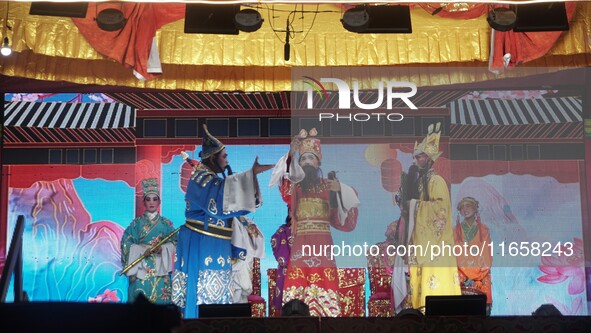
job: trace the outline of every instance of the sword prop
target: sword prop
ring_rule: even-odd
[[[149,249],[151,253],[159,247],[165,243],[174,235],[179,231],[181,227],[179,227],[172,232],[155,245]],[[122,270],[119,275],[123,275],[124,274],[130,269],[146,258],[145,254],[140,257],[122,269]]]

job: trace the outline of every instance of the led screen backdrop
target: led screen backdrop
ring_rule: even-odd
[[[498,244],[502,242],[571,242],[574,255],[566,259],[555,255],[530,257],[525,260],[499,256],[502,248],[495,246],[492,273],[493,315],[526,315],[543,303],[554,303],[564,314],[587,315],[586,283],[582,251],[582,227],[581,186],[576,161],[531,162],[530,167],[541,163],[561,165],[560,172],[532,167],[532,173],[527,173],[527,165],[510,172],[493,172],[484,175],[465,167],[466,161],[455,162],[443,157],[436,162],[436,170],[451,184],[452,208],[464,195],[479,199],[482,220],[491,230],[491,240]],[[24,287],[33,301],[126,301],[127,278],[120,277],[120,239],[123,231],[134,217],[136,189],[113,170],[108,177],[45,180],[46,176],[32,168],[14,168],[11,178],[25,179],[33,185],[27,188],[11,187],[9,191],[9,235],[17,215],[22,214],[27,218],[23,245],[24,255]],[[327,144],[323,148],[322,170],[325,176],[331,170],[337,171],[337,177],[357,191],[361,202],[357,227],[351,232],[332,231],[335,244],[361,245],[383,242],[388,225],[399,218],[400,211],[393,201],[395,193],[384,188],[384,179],[408,169],[412,162],[411,144],[357,144],[349,145]],[[267,239],[266,257],[261,262],[263,280],[262,293],[266,297],[266,269],[277,267],[268,240],[285,219],[286,207],[277,189],[268,187],[270,171],[259,176],[264,202],[262,208],[251,215]],[[183,159],[178,154],[161,166],[162,214],[179,226],[184,222],[184,201],[181,176]],[[239,146],[227,146],[229,161],[235,172],[248,170],[258,154],[261,163],[275,163],[288,149],[288,145],[267,145]],[[365,256],[337,256],[338,267],[367,267]],[[386,160],[391,170],[381,167]],[[188,154],[196,157],[200,148]],[[458,214],[453,208],[454,221]]]
[[[481,220],[490,228],[493,254],[492,275],[493,315],[528,315],[542,303],[553,303],[565,314],[588,315],[589,278],[585,271],[583,252],[585,213],[587,209],[584,154],[582,147],[582,104],[579,96],[560,97],[557,91],[475,91],[449,104],[449,116],[420,116],[390,130],[417,137],[430,122],[445,119],[449,127],[440,148],[446,153],[435,162],[435,170],[449,185],[454,226],[458,217],[456,206],[462,197],[470,196],[479,200]],[[179,226],[184,223],[184,186],[188,178],[187,168],[179,154],[186,149],[192,158],[198,156],[200,139],[186,146],[134,145],[135,155],[128,164],[69,164],[9,165],[8,216],[8,242],[17,215],[24,215],[26,220],[23,244],[24,263],[24,288],[32,301],[127,302],[127,279],[120,276],[120,241],[123,231],[137,214],[138,184],[143,178],[156,177],[160,179],[162,198],[161,214]],[[334,244],[360,249],[386,240],[386,233],[402,215],[394,199],[400,184],[400,174],[412,165],[413,142],[378,136],[375,144],[368,141],[344,144],[333,138],[322,142],[322,172],[325,177],[334,170],[340,181],[353,187],[360,197],[359,216],[356,228],[348,233],[332,229]],[[286,208],[277,188],[268,187],[271,171],[259,175],[263,199],[263,207],[251,215],[266,237],[266,256],[261,260],[262,294],[266,299],[267,282],[266,269],[277,267],[269,242],[272,235],[285,220]],[[227,145],[229,160],[235,173],[249,169],[258,154],[261,163],[275,163],[288,149],[288,145]],[[14,102],[114,103],[104,94],[6,94],[6,100]],[[335,257],[339,267],[368,267],[365,252],[353,252]],[[27,123],[32,126],[26,133],[36,133],[34,115],[22,113],[9,119],[16,124]],[[7,129],[4,143],[18,144],[23,128]],[[362,133],[371,133],[377,129],[363,125]],[[121,131],[132,133],[133,123]],[[304,123],[299,124],[309,130],[312,125]],[[334,128],[341,131],[348,130],[346,126]],[[366,282],[366,298],[371,293]],[[538,116],[532,116],[532,110],[538,110]]]

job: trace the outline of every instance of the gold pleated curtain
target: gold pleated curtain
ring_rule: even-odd
[[[0,58],[0,74],[45,80],[92,84],[167,89],[183,89],[197,91],[291,91],[291,66],[336,66],[345,72],[352,66],[373,66],[378,77],[382,67],[418,68],[445,67],[453,68],[453,72],[436,76],[412,72],[410,80],[422,86],[474,82],[498,77],[484,71],[475,72],[474,67],[486,68],[489,58],[491,32],[485,16],[467,20],[436,17],[419,7],[411,10],[413,34],[357,34],[346,31],[340,23],[342,9],[334,5],[305,5],[304,10],[311,11],[318,9],[319,13],[298,14],[292,24],[295,31],[291,40],[291,60],[283,60],[285,33],[276,30],[285,30],[286,19],[294,5],[261,6],[259,10],[265,20],[261,29],[253,33],[241,33],[237,36],[184,34],[184,20],[169,23],[157,31],[157,38],[163,74],[156,79],[145,81],[136,80],[130,69],[97,53],[83,37],[70,18],[28,15],[30,3],[10,2],[8,24],[13,29],[7,33],[14,52],[12,56]],[[578,3],[569,31],[565,32],[546,56],[526,65],[559,68],[579,67],[591,65],[590,48],[586,42],[591,39],[591,3]],[[0,8],[3,24],[7,3],[2,1]]]

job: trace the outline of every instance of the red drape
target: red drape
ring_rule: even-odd
[[[89,3],[87,14],[86,18],[73,18],[74,22],[87,41],[100,53],[126,66],[134,69],[146,79],[151,79],[157,76],[147,72],[147,64],[152,41],[157,29],[168,23],[184,18],[186,5],[177,3],[158,4],[154,3],[126,3],[120,4],[98,3]],[[114,8],[122,11],[127,21],[125,25],[121,30],[110,32],[100,29],[95,20],[97,13],[108,8]]]
[[[545,55],[554,45],[561,35],[562,31],[544,32],[516,32],[512,31],[502,32],[496,31],[494,34],[492,62],[490,66],[490,70],[500,70],[504,69],[503,56],[506,54],[511,54],[511,58],[508,64],[507,68],[512,68],[523,63],[535,60]],[[576,3],[567,1],[566,6],[567,17],[570,23],[575,11]]]

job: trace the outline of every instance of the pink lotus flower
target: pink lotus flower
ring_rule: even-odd
[[[117,295],[117,291],[112,291],[108,289],[106,289],[103,294],[98,295],[95,297],[90,297],[88,298],[88,302],[93,303],[103,303],[116,302],[120,301],[120,300]]]
[[[543,283],[552,284],[557,284],[571,278],[568,287],[568,294],[573,295],[578,294],[583,292],[585,287],[585,273],[583,263],[583,244],[582,239],[574,238],[572,249],[572,255],[566,257],[565,253],[570,253],[570,249],[566,246],[562,246],[561,249],[563,251],[561,256],[542,257],[542,265],[538,268],[546,275],[540,276],[537,280]]]

